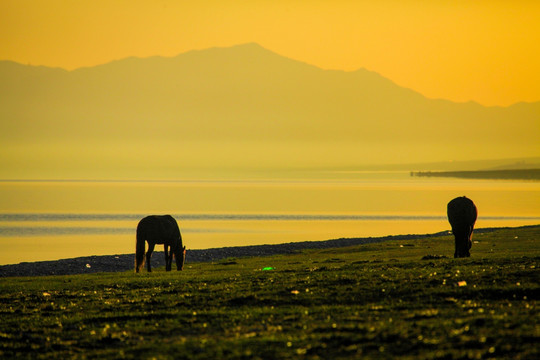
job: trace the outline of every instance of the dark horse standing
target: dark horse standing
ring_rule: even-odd
[[[447,204],[447,213],[449,222],[450,222],[455,239],[455,249],[454,258],[469,257],[470,253],[469,251],[472,245],[472,236],[473,230],[477,217],[477,209],[473,201],[464,196],[453,199]]]
[[[144,218],[138,223],[136,237],[136,246],[135,271],[139,273],[144,265],[145,249],[145,241],[148,241],[148,250],[146,253],[146,259],[148,272],[151,272],[150,258],[156,244],[164,244],[164,248],[166,265],[166,271],[171,271],[173,253],[176,260],[177,270],[183,270],[185,258],[186,248],[182,246],[182,240],[179,228],[175,219],[169,215],[152,215]]]

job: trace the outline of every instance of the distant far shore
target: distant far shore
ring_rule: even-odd
[[[451,234],[448,230],[432,234],[410,235],[392,235],[381,237],[355,238],[345,238],[322,241],[311,241],[287,243],[270,245],[260,245],[216,248],[199,250],[188,250],[186,256],[186,267],[190,263],[219,261],[232,258],[268,256],[282,254],[288,254],[310,249],[323,249],[343,247],[375,243],[392,240],[405,240],[447,236]],[[68,275],[104,272],[120,272],[134,269],[134,254],[122,254],[118,255],[90,256],[51,261],[25,262],[17,264],[0,266],[0,277],[30,276]],[[153,252],[152,263],[154,268],[165,265],[163,252]],[[475,233],[487,233],[502,229],[509,229],[506,227],[499,228],[489,228],[475,229]],[[531,226],[516,227],[516,228],[531,227]]]
[[[529,180],[540,181],[540,169],[517,169],[513,170],[492,170],[470,171],[445,171],[437,172],[427,171],[411,172],[411,176],[424,177],[453,177],[458,178],[479,179],[524,180]]]

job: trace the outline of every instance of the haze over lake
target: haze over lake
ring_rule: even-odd
[[[173,57],[129,58],[98,66],[70,71],[54,68],[31,66],[0,60],[0,139],[0,178],[67,178],[142,179],[185,178],[190,172],[205,171],[215,178],[225,171],[241,177],[241,171],[257,169],[270,171],[311,167],[346,167],[353,170],[365,165],[400,164],[457,160],[499,159],[540,156],[539,141],[540,102],[519,103],[506,107],[493,107],[428,98],[419,93],[397,85],[385,77],[365,69],[349,72],[323,69],[279,55],[255,43],[193,51]]]
[[[145,215],[170,213],[178,220],[185,244],[190,249],[321,240],[344,237],[361,237],[441,232],[450,228],[446,218],[446,203],[454,197],[466,195],[474,200],[479,210],[478,227],[516,226],[540,223],[540,182],[412,178],[408,172],[361,172],[313,178],[224,180],[148,181],[16,181],[0,182],[0,196],[5,200],[0,205],[0,244],[4,249],[0,257],[0,264],[95,255],[134,253],[135,229],[138,221]]]

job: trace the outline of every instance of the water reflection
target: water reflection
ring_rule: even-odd
[[[354,179],[325,179],[194,181],[95,181],[0,182],[0,242],[4,250],[0,257],[0,264],[78,256],[133,252],[135,228],[139,219],[148,214],[171,214],[178,219],[188,248],[197,249],[215,247],[328,239],[332,238],[382,236],[394,234],[414,234],[437,232],[450,229],[446,219],[446,204],[452,198],[465,195],[474,200],[479,210],[478,227],[516,226],[540,223],[540,182],[410,178],[407,173],[356,174]]]

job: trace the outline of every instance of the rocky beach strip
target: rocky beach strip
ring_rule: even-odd
[[[415,235],[403,235],[362,238],[345,238],[322,241],[295,242],[271,245],[260,245],[216,248],[197,250],[187,250],[186,259],[186,267],[191,263],[220,261],[226,259],[260,256],[267,256],[292,253],[310,249],[322,249],[343,247],[382,242],[390,240],[405,240],[444,236],[450,235],[449,231],[445,231],[433,234]],[[91,256],[57,260],[53,261],[25,262],[17,264],[0,266],[0,277],[62,275],[83,274],[103,272],[120,272],[134,269],[134,253],[117,255]],[[152,264],[154,268],[165,265],[163,252],[155,251],[152,257]],[[475,233],[494,231],[496,229],[477,229]]]

